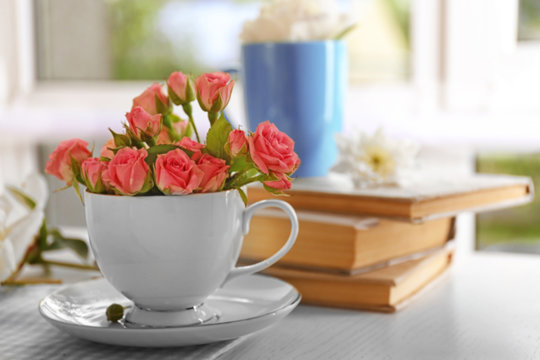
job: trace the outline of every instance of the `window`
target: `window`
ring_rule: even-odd
[[[540,41],[540,2],[533,0],[521,0],[519,4],[519,14],[518,37],[519,41]]]
[[[476,248],[481,250],[496,251],[529,252],[540,253],[540,198],[537,197],[529,204],[523,206],[477,215],[476,230]],[[480,154],[477,158],[477,171],[484,173],[493,173],[508,174],[531,177],[535,188],[540,190],[540,153],[525,153],[507,152],[505,153],[488,153]]]
[[[537,0],[339,0],[340,7],[357,15],[360,25],[348,38],[352,82],[348,96],[345,129],[355,128],[368,131],[384,126],[392,135],[409,137],[429,145],[452,144],[452,153],[459,152],[459,144],[522,146],[534,147],[540,130],[538,94],[540,90],[540,56]],[[0,81],[0,105],[11,104],[9,119],[16,119],[35,135],[50,138],[62,131],[89,131],[118,125],[131,96],[144,85],[110,80],[161,80],[174,68],[195,72],[239,66],[237,35],[244,20],[255,17],[262,0],[5,0],[0,2],[0,36],[5,45],[0,52],[0,80],[7,77],[7,82]],[[223,29],[211,32],[209,24],[221,24]],[[202,13],[206,21],[193,21]],[[83,119],[78,124],[73,118]]]
[[[38,76],[43,80],[73,79],[82,80],[110,79],[119,80],[163,79],[171,72],[178,69],[196,74],[206,71],[239,67],[240,42],[238,36],[244,21],[255,18],[263,1],[258,0],[211,0],[207,1],[181,0],[101,0],[97,1],[81,0],[35,0],[37,16]],[[342,0],[338,2],[342,11],[351,13],[361,24],[350,35],[347,40],[349,49],[351,78],[358,81],[403,80],[410,76],[410,0]],[[84,17],[73,15],[84,12]]]

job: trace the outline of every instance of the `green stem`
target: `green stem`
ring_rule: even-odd
[[[99,271],[99,269],[97,266],[84,264],[79,264],[67,262],[50,260],[46,260],[42,259],[39,263],[44,265],[59,266],[77,269],[82,270],[90,270]]]
[[[196,127],[194,121],[192,114],[192,108],[190,103],[187,103],[182,105],[184,111],[187,115],[189,119],[189,123],[190,123],[195,133],[197,141],[200,143],[200,138]]]
[[[211,127],[213,125],[218,118],[219,112],[210,112],[212,111],[208,112],[208,116],[210,123]]]

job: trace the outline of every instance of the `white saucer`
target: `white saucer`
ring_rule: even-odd
[[[63,287],[46,297],[40,302],[39,309],[42,316],[53,325],[60,329],[78,337],[97,342],[117,345],[151,347],[181,346],[201,344],[233,339],[266,328],[289,314],[300,302],[301,296],[293,286],[281,280],[262,275],[251,275],[240,277],[231,281],[208,298],[205,304],[220,311],[220,317],[204,324],[178,327],[144,327],[123,322],[114,324],[107,321],[105,313],[108,306],[113,303],[118,303],[129,307],[133,304],[117,291],[104,279],[86,281]]]

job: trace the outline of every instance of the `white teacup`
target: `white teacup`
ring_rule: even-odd
[[[119,291],[134,303],[134,307],[126,315],[126,321],[151,326],[172,326],[187,325],[205,322],[218,315],[216,310],[204,305],[205,299],[225,283],[238,276],[261,271],[279,260],[293,245],[298,232],[298,222],[293,208],[282,200],[265,200],[246,207],[237,191],[230,190],[221,192],[175,196],[120,196],[85,193],[85,212],[91,246],[100,269],[108,281]],[[268,259],[249,266],[235,267],[242,245],[243,235],[248,232],[250,219],[256,210],[265,207],[278,207],[287,213],[291,222],[291,232],[288,240],[280,250]]]

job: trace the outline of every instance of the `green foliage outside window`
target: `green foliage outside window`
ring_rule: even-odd
[[[132,80],[161,79],[166,78],[171,72],[181,69],[185,72],[196,74],[209,70],[201,67],[189,38],[189,32],[179,34],[178,42],[182,44],[182,49],[176,49],[158,29],[159,13],[169,1],[165,0],[113,0],[108,2],[109,23],[111,28],[111,52],[113,64],[113,78],[121,80]]]
[[[499,211],[483,213],[477,216],[477,248],[480,249],[493,244],[508,243],[540,243],[540,198],[535,198],[532,203],[522,206]],[[492,173],[528,176],[532,178],[535,189],[540,189],[540,154],[492,154],[490,155],[480,155],[477,159],[477,171],[483,173]]]
[[[519,40],[540,40],[540,0],[520,0],[519,15],[519,27],[518,36]]]

